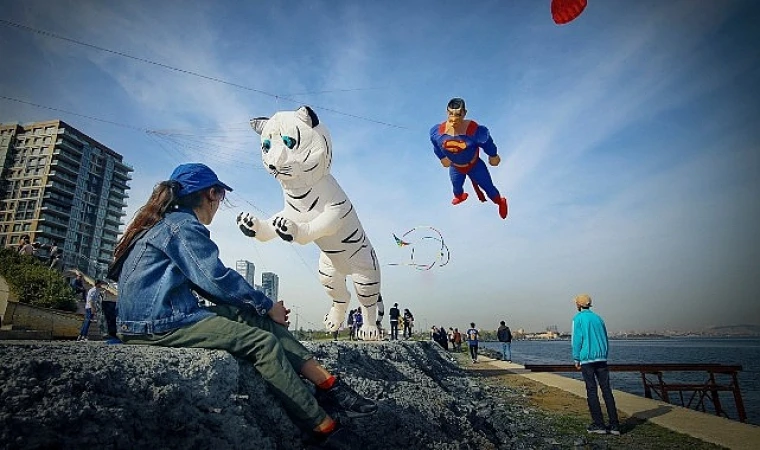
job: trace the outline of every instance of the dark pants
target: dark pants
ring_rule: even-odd
[[[597,362],[582,364],[581,369],[586,388],[587,397],[587,401],[593,423],[600,426],[605,426],[597,390],[597,383],[602,392],[606,407],[610,426],[619,426],[619,421],[615,402],[610,384],[608,367],[606,361]]]
[[[390,338],[392,340],[398,340],[398,320],[390,320],[391,335]]]
[[[116,323],[117,314],[116,309],[116,302],[108,301],[103,301],[102,304],[103,315],[104,315],[107,327],[107,331],[108,335],[112,337],[116,337],[117,330]]]
[[[469,344],[469,348],[471,357],[473,361],[477,360],[478,354],[478,344],[476,343],[474,344]]]

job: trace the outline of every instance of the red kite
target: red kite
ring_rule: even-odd
[[[551,0],[551,12],[554,22],[559,25],[566,24],[577,18],[584,10],[587,5],[587,0]]]

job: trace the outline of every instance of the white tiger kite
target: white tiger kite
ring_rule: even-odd
[[[281,184],[284,197],[284,209],[265,222],[248,213],[240,213],[236,222],[243,233],[260,241],[267,241],[278,236],[284,241],[306,244],[314,241],[321,250],[318,271],[321,283],[332,299],[332,306],[323,320],[328,331],[337,331],[345,319],[351,295],[346,286],[346,277],[350,275],[362,309],[363,323],[357,334],[361,340],[377,340],[384,309],[380,293],[381,281],[380,266],[373,248],[348,197],[330,172],[332,160],[332,144],[328,130],[322,125],[313,110],[305,105],[295,111],[281,111],[268,118],[251,119],[251,126],[261,137],[261,152],[263,165]]]

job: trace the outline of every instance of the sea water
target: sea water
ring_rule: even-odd
[[[738,378],[748,423],[760,425],[760,338],[668,338],[666,339],[611,339],[608,362],[612,364],[648,364],[667,363],[740,365],[744,368],[739,374]],[[531,341],[512,341],[512,361],[519,364],[572,364],[570,341]],[[614,389],[643,396],[644,390],[641,375],[637,372],[611,372],[611,382]],[[663,377],[666,383],[704,383],[708,378],[707,372],[664,372]],[[729,392],[719,392],[721,405],[731,419],[738,420],[733,394]],[[481,347],[501,351],[501,344],[497,342],[481,342]],[[720,384],[728,384],[731,376],[716,374],[716,382]],[[670,393],[671,403],[680,404],[678,393]],[[582,379],[580,372],[560,374],[577,379]],[[711,402],[705,398],[708,413],[714,413]],[[684,392],[684,399],[688,402],[691,392]]]

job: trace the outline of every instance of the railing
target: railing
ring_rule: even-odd
[[[712,402],[716,415],[728,417],[721,404],[719,392],[732,392],[740,422],[746,422],[746,413],[738,381],[738,373],[744,368],[740,365],[706,364],[679,364],[609,364],[608,369],[612,372],[640,372],[646,398],[653,398],[653,393],[663,401],[671,403],[671,394],[677,394],[682,406],[706,412],[706,401]],[[681,383],[665,382],[663,372],[707,372],[707,379],[702,383]],[[574,365],[558,365],[526,364],[525,368],[534,372],[578,372]],[[717,382],[716,375],[729,377],[723,384]],[[648,377],[655,376],[656,381]]]

